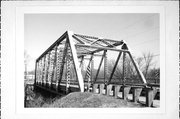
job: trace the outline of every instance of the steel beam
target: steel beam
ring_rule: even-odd
[[[47,62],[48,56],[48,54],[46,54],[45,57],[45,66],[44,77],[44,81],[46,85],[46,76],[48,72],[47,73],[48,64],[48,60]]]
[[[36,85],[36,84],[37,76],[36,78],[37,74],[37,61],[36,59],[35,68],[35,76],[34,85]]]
[[[85,40],[89,42],[92,42],[92,40],[86,39],[89,37],[85,37],[81,35],[77,35],[73,34],[76,36],[80,37]],[[91,38],[90,37],[90,39],[91,39]]]
[[[78,56],[78,58],[79,58],[86,55],[92,55],[94,53],[78,53],[77,54],[82,56]],[[102,56],[104,54],[94,54],[94,56]]]
[[[107,62],[108,64],[107,59],[107,50],[105,50],[104,53],[104,84],[106,80],[108,75],[108,69]]]
[[[128,54],[130,58],[132,61],[133,65],[134,65],[137,72],[140,77],[141,81],[145,84],[147,84],[146,80],[143,74],[139,68],[136,62],[133,58],[130,52],[128,52]]]
[[[91,45],[95,44],[95,43],[101,46],[104,46],[101,44],[97,42],[102,40],[101,39],[97,39],[97,40],[91,43]]]
[[[80,66],[82,70],[84,59],[85,59],[83,55],[81,58],[80,65]]]
[[[93,54],[92,53],[90,60],[89,58],[89,62],[86,70],[85,80],[87,76],[87,74],[88,67],[90,67],[91,62],[93,58]]]
[[[91,43],[91,45],[92,45],[99,41],[101,39],[97,39],[97,40]]]
[[[60,87],[60,85],[62,78],[64,67],[65,59],[67,51],[67,47],[69,42],[67,38],[66,40],[65,47],[64,46],[63,55],[62,61],[61,64],[62,62],[60,69],[60,75],[58,76],[60,76],[58,80],[59,80],[58,83],[58,90]],[[66,35],[67,35],[67,34],[66,33]]]
[[[102,42],[108,46],[112,46],[112,47],[114,46],[103,39],[100,39]]]
[[[116,49],[117,48],[104,47],[97,46],[89,45],[80,44],[76,44],[75,46],[84,47],[97,49],[106,50],[117,51],[120,52],[118,51],[126,52],[130,52],[128,50]],[[94,53],[93,50],[92,53]]]
[[[123,41],[117,41],[119,42],[115,41],[117,42],[113,44],[113,48],[114,47],[121,45],[125,42]],[[103,51],[103,49],[98,49],[96,50],[88,53],[90,54],[98,52]],[[105,46],[111,48],[112,48],[112,46],[108,45],[109,46]],[[81,57],[80,55],[79,57]]]
[[[43,77],[42,75],[43,84],[45,82],[44,77],[45,77],[45,73],[46,67],[45,66],[46,62],[45,64],[46,60],[46,55],[42,58],[44,58],[44,62],[43,71]]]
[[[123,85],[125,83],[126,73],[126,54],[127,53],[123,52]]]
[[[73,62],[75,68],[75,72],[76,72],[79,84],[79,85],[81,92],[84,92],[84,83],[81,71],[81,67],[80,69],[79,65],[80,67],[79,63],[76,50],[75,45],[74,41],[73,43],[73,39],[72,35],[73,37],[73,32],[67,31],[67,38],[69,42],[72,54]]]
[[[73,34],[80,37],[84,37],[82,38],[86,37],[84,38],[96,39],[100,39],[97,37],[93,36],[89,36],[77,34]],[[117,42],[115,43],[119,42],[119,41],[111,39],[104,39],[104,40],[112,42]]]
[[[96,75],[94,82],[96,82],[100,69],[104,58],[105,52],[104,50],[104,52],[100,62]]]
[[[91,63],[91,83],[93,80],[93,76],[94,64],[94,60],[92,58]]]
[[[74,35],[72,37],[82,44],[86,44]]]
[[[92,78],[92,69],[91,71],[90,66],[92,68],[90,65],[93,58],[93,54],[92,53],[90,60],[89,58],[89,63],[86,70],[85,78],[85,80],[87,76],[88,78],[87,77],[88,81],[88,89],[87,89],[89,92],[90,85],[91,80],[92,82],[91,78],[92,80],[91,76]]]
[[[42,84],[42,58],[40,61],[40,81]]]
[[[67,50],[66,59],[66,94],[69,93],[70,81],[71,71],[70,73],[71,67],[71,62],[70,55],[71,51],[69,50],[71,50],[69,46],[67,47],[70,49]]]
[[[37,61],[37,65],[36,76],[36,81],[40,82],[39,81],[39,61]]]
[[[55,48],[55,52],[54,59],[53,66],[52,79],[53,79],[51,82],[52,84],[52,81],[54,81],[54,78],[53,80],[54,77],[55,74],[56,75],[56,70],[55,72],[56,65],[57,55],[58,44],[56,44]],[[56,77],[57,76],[55,76],[55,81],[56,81]]]
[[[112,71],[109,79],[108,84],[110,83],[114,74],[115,70],[117,66],[122,53],[121,51],[120,51],[115,63],[115,64]]]

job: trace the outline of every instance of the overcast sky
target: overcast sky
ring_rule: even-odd
[[[108,14],[101,14],[96,14],[26,14],[24,17],[24,24],[25,32],[24,36],[25,49],[30,56],[31,60],[28,66],[28,70],[34,69],[35,63],[35,59],[39,57],[46,49],[62,35],[65,31],[70,30],[75,33],[106,38],[118,40],[125,40],[128,44],[132,51],[135,57],[142,57],[142,53],[150,52],[154,54],[154,62],[156,62],[156,65],[159,66],[159,59],[160,49],[159,45],[160,45],[159,41],[160,37],[159,30],[159,14],[152,14],[150,13],[146,14],[142,14],[138,13],[138,14],[133,13],[133,14],[128,13]]]

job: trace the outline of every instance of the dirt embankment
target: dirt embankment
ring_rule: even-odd
[[[143,107],[139,104],[137,104],[120,99],[116,99],[113,97],[97,94],[85,92],[84,93],[78,92],[74,92],[62,97],[49,98],[41,96],[40,94],[36,95],[32,100],[30,100],[26,103],[27,105],[27,107],[43,107],[66,108],[101,108],[108,107],[106,108],[119,107],[124,107],[122,108],[131,107]]]

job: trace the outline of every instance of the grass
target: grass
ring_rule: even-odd
[[[92,93],[88,92],[80,93],[82,92],[74,92],[62,97],[45,97],[40,94],[41,93],[36,93],[32,100],[28,100],[26,103],[26,107],[32,107],[55,108],[117,108],[124,107],[122,108],[133,107],[143,107],[139,104],[138,104],[130,102],[120,99],[116,99],[113,97],[97,94]]]
[[[141,105],[143,104],[135,103],[131,102],[120,99],[115,99],[114,97],[110,96],[103,95],[85,92],[84,93],[78,92],[71,93],[65,96],[60,97],[55,95],[50,94],[45,91],[37,92],[36,93],[32,91],[32,89],[27,88],[26,91],[27,99],[25,102],[26,107],[33,108],[37,107],[39,108],[44,107],[49,108],[47,107],[58,108],[119,108],[124,107],[122,108],[131,107],[145,107]],[[33,84],[34,81],[32,80],[25,80],[24,84],[25,88],[28,84]],[[159,107],[159,101],[155,101],[155,107]]]
[[[79,108],[87,107],[88,108],[96,108],[113,107],[141,107],[140,105],[125,101],[126,100],[118,99],[113,98],[115,97],[110,97],[103,95],[90,93],[86,92],[85,93],[77,92],[73,92],[75,93],[70,93],[70,94],[64,97],[54,101],[52,104],[48,105],[50,107],[61,107],[70,108],[68,107],[74,108],[78,107]],[[47,105],[42,105],[45,106]]]

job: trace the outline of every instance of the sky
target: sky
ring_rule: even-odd
[[[74,33],[105,38],[117,40],[122,40],[126,41],[128,45],[131,49],[133,56],[138,57],[142,57],[142,53],[146,53],[151,52],[154,56],[154,61],[157,67],[159,67],[160,45],[160,36],[159,29],[160,31],[159,22],[159,14],[151,13],[109,13],[111,14],[103,13],[104,14],[96,13],[92,13],[84,14],[80,13],[72,14],[64,14],[25,14],[24,19],[24,41],[25,51],[29,54],[30,58],[27,68],[29,70],[33,70],[35,65],[35,60],[54,42],[67,30],[73,31]]]

